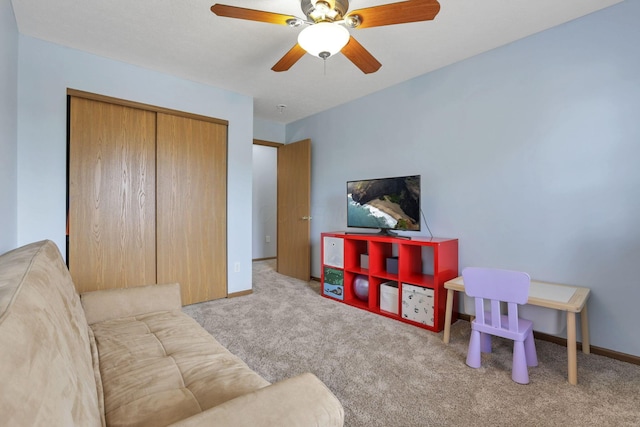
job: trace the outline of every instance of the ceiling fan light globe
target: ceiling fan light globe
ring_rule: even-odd
[[[298,43],[305,51],[314,56],[323,57],[319,55],[324,52],[323,56],[327,57],[338,53],[349,41],[350,35],[347,29],[337,24],[326,22],[321,22],[305,28],[298,34]],[[330,54],[327,56],[326,51]]]

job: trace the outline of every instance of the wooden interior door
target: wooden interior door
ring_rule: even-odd
[[[227,125],[161,113],[157,114],[157,269],[158,283],[177,282],[181,284],[183,305],[226,297],[227,290],[226,227]]]
[[[311,217],[310,202],[311,180],[311,141],[307,139],[302,141],[283,145],[278,148],[277,205],[277,272],[306,281],[310,280],[310,223]]]
[[[120,287],[137,286],[156,283],[155,201],[155,113],[94,100],[70,97],[69,150],[69,208],[68,212],[69,254],[69,268],[78,292]]]

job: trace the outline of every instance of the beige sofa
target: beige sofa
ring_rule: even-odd
[[[79,297],[58,249],[52,241],[43,241],[22,247],[0,256],[0,424],[10,426],[183,426],[343,426],[344,414],[341,404],[324,384],[309,372],[271,385],[220,344],[195,321],[181,312],[179,285],[158,285],[87,293]]]

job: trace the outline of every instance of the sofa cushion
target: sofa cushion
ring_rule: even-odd
[[[91,325],[94,333],[99,354],[107,424],[111,426],[160,426],[167,425],[268,385],[269,383],[254,372],[243,362],[220,344],[195,321],[178,310],[174,310],[105,321]]]
[[[70,276],[57,247],[50,241],[43,241],[25,246],[0,256],[0,381],[6,386],[0,387],[0,423],[9,426],[33,426],[37,425],[66,426],[98,426],[102,424],[92,363],[88,328],[81,305]]]

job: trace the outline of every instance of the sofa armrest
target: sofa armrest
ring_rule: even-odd
[[[344,423],[344,410],[341,404],[329,389],[314,374],[306,373],[257,390],[253,392],[236,398],[171,425],[171,427],[193,427],[197,426],[240,427],[342,427]]]
[[[87,292],[80,295],[82,304],[88,324],[92,324],[108,320],[124,317],[129,317],[159,311],[165,311],[180,310],[182,306],[181,301],[180,286],[177,282],[172,284],[164,284]]]

